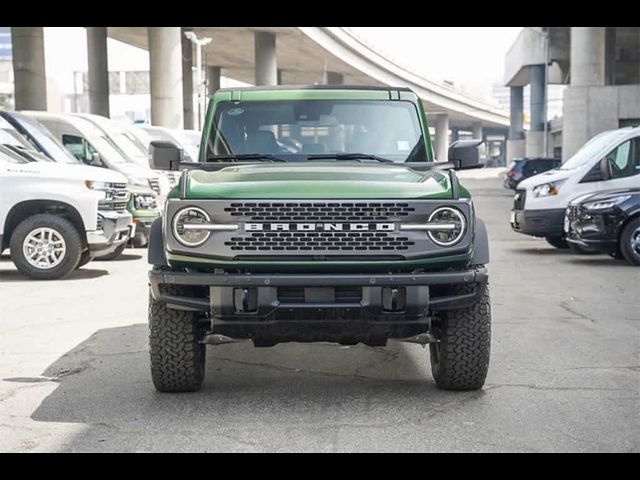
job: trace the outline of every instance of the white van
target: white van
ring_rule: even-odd
[[[511,213],[510,223],[514,231],[537,237],[543,237],[556,248],[568,248],[564,236],[564,215],[569,202],[580,196],[606,190],[640,187],[640,127],[630,127],[601,133],[590,140],[574,155],[557,169],[545,172],[525,180],[518,185],[514,199],[514,207]]]

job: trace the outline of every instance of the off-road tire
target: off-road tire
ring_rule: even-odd
[[[57,215],[49,214],[37,214],[23,220],[14,230],[10,240],[10,253],[12,261],[20,272],[33,279],[42,280],[54,280],[63,278],[75,270],[80,260],[82,252],[82,237],[74,225],[65,218]],[[40,269],[30,264],[25,257],[23,251],[23,243],[28,234],[34,230],[43,227],[53,229],[64,238],[66,246],[66,254],[61,263],[50,269]]]
[[[545,239],[549,245],[550,245],[558,249],[560,249],[565,250],[570,248],[569,245],[563,237],[545,237]]]
[[[127,246],[125,241],[123,244],[118,247],[111,253],[107,255],[96,258],[96,260],[105,261],[115,260],[117,258],[123,253]]]
[[[440,342],[430,344],[431,369],[433,377],[438,388],[446,390],[460,391],[477,390],[483,387],[489,367],[491,335],[491,316],[489,286],[473,306],[467,308],[442,312],[433,323],[433,333]],[[454,293],[459,294],[470,292],[469,287],[461,287]]]
[[[205,376],[205,367],[206,347],[201,341],[204,335],[204,330],[194,312],[171,309],[167,307],[166,303],[154,300],[150,293],[149,298],[149,337],[151,372],[153,384],[159,392],[192,392],[200,389]],[[170,295],[183,295],[185,291],[180,287],[175,286],[166,288],[165,292]]]
[[[632,236],[640,227],[640,217],[635,217],[628,222],[622,231],[619,242],[621,251],[625,259],[630,263],[637,266],[640,266],[640,254],[639,254],[633,250],[631,244]]]

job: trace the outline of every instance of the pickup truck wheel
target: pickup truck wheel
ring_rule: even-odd
[[[627,223],[620,236],[620,249],[625,259],[630,263],[637,266],[640,266],[640,217],[636,217]]]
[[[471,307],[443,312],[439,319],[433,323],[433,333],[440,342],[430,344],[430,353],[432,373],[437,386],[442,389],[458,391],[475,390],[481,389],[484,384],[488,370],[490,354],[491,317],[489,290],[488,286],[482,297]],[[459,293],[466,293],[469,288],[462,288]]]
[[[559,249],[568,249],[569,245],[563,237],[545,237],[546,241],[552,246]]]
[[[11,236],[10,243],[11,258],[19,271],[30,278],[41,280],[50,280],[63,278],[76,269],[82,254],[82,242],[80,234],[74,226],[65,218],[51,214],[36,214],[22,221],[16,228]]]
[[[191,392],[199,390],[204,379],[205,369],[206,347],[201,341],[204,336],[204,330],[194,312],[171,309],[167,307],[166,303],[157,301],[150,294],[149,299],[149,338],[152,381],[156,389],[161,392]],[[184,294],[179,287],[169,287],[166,293],[176,295]]]

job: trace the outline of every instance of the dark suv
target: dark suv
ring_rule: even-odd
[[[515,190],[518,184],[523,180],[543,172],[557,168],[561,165],[561,160],[550,158],[525,158],[523,159],[517,159],[512,162],[507,170],[504,182],[505,189],[506,188]]]

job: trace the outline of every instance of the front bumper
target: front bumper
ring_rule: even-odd
[[[564,228],[567,242],[581,247],[594,252],[604,252],[613,253],[617,251],[618,247],[618,232],[622,216],[616,211],[612,210],[599,213],[587,212],[582,208],[577,206],[570,206],[566,212]]]
[[[87,242],[91,255],[98,258],[110,254],[123,244],[127,242],[135,230],[135,228],[132,223],[132,216],[128,213],[121,213],[110,211],[100,211],[99,214],[101,221],[102,228],[99,230],[87,232]]]
[[[484,294],[489,275],[484,267],[469,270],[431,273],[371,275],[359,274],[316,275],[310,274],[236,274],[183,272],[154,270],[149,273],[151,292],[155,300],[166,302],[169,308],[201,312],[211,319],[212,331],[236,338],[251,338],[257,346],[266,346],[285,341],[343,341],[348,338],[370,344],[384,344],[387,338],[404,338],[428,331],[431,317],[441,311],[465,308],[474,304]],[[462,290],[455,290],[454,286],[468,286]]]
[[[559,237],[563,236],[565,209],[526,210],[519,210],[513,209],[511,213],[510,223],[512,228],[515,232],[538,237]]]

